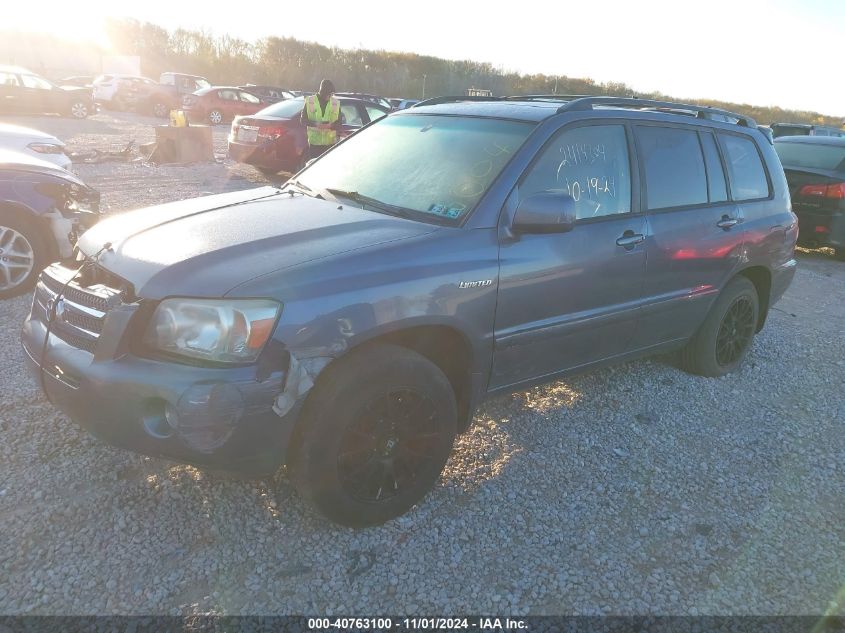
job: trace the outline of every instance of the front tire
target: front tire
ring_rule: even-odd
[[[88,102],[84,101],[75,101],[70,104],[69,112],[70,116],[76,119],[84,119],[88,117],[92,108]]]
[[[325,370],[309,396],[291,446],[288,463],[292,481],[303,497],[331,520],[350,527],[361,527],[379,524],[403,514],[424,497],[435,484],[448,459],[457,429],[457,410],[454,392],[447,378],[435,364],[413,351],[392,345],[374,345],[339,360]]]
[[[9,298],[25,293],[33,288],[40,272],[47,263],[47,246],[34,221],[28,220],[15,215],[7,216],[5,211],[0,210],[0,300]]]
[[[722,291],[698,331],[681,352],[681,361],[683,369],[694,374],[711,377],[718,377],[731,373],[741,364],[750,349],[758,322],[759,308],[759,301],[755,285],[746,277],[738,276],[729,282]]]

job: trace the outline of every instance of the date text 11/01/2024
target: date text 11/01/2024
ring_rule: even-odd
[[[527,626],[524,620],[507,618],[488,617],[468,618],[440,618],[436,617],[410,618],[308,618],[308,630],[386,630],[487,630],[525,630]]]

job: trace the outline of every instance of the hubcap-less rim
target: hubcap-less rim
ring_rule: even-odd
[[[72,105],[71,112],[74,117],[79,118],[83,118],[87,116],[87,107],[84,103],[80,102]]]
[[[342,438],[337,460],[339,476],[345,489],[356,500],[369,503],[380,503],[395,497],[414,485],[421,475],[437,463],[441,434],[437,427],[435,406],[430,398],[410,388],[399,388],[377,397],[366,406],[347,429]]]
[[[15,288],[25,281],[34,268],[35,262],[35,254],[32,246],[24,235],[11,228],[0,225],[0,290],[9,290]]]
[[[221,123],[223,118],[221,113],[218,111],[212,111],[209,118],[212,123],[217,124]]]
[[[744,352],[751,340],[754,329],[754,312],[753,305],[750,299],[746,297],[739,297],[730,306],[722,321],[716,340],[716,350],[717,362],[724,367],[736,362]]]

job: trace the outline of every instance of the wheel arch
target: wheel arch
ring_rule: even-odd
[[[0,223],[5,213],[33,224],[39,230],[40,236],[44,241],[49,250],[50,260],[52,261],[58,258],[59,250],[52,232],[49,227],[48,222],[38,211],[26,205],[16,201],[0,199]]]
[[[363,352],[369,347],[381,344],[387,344],[405,348],[418,353],[432,362],[445,374],[451,385],[454,392],[458,409],[458,422],[459,432],[466,430],[469,425],[475,402],[473,383],[473,370],[475,358],[475,352],[468,335],[453,325],[442,323],[412,323],[400,325],[387,331],[375,331],[354,337],[354,343],[332,362],[349,355]]]
[[[760,332],[764,326],[769,310],[772,281],[771,271],[764,266],[752,266],[739,271],[736,276],[743,276],[750,280],[755,287],[758,296],[759,306],[759,311],[756,332]]]

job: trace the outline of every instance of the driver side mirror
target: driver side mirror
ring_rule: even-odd
[[[550,233],[562,233],[571,231],[574,227],[576,219],[575,201],[568,193],[561,191],[545,191],[530,195],[521,201],[516,210],[512,224],[512,232],[517,233],[535,234]]]

